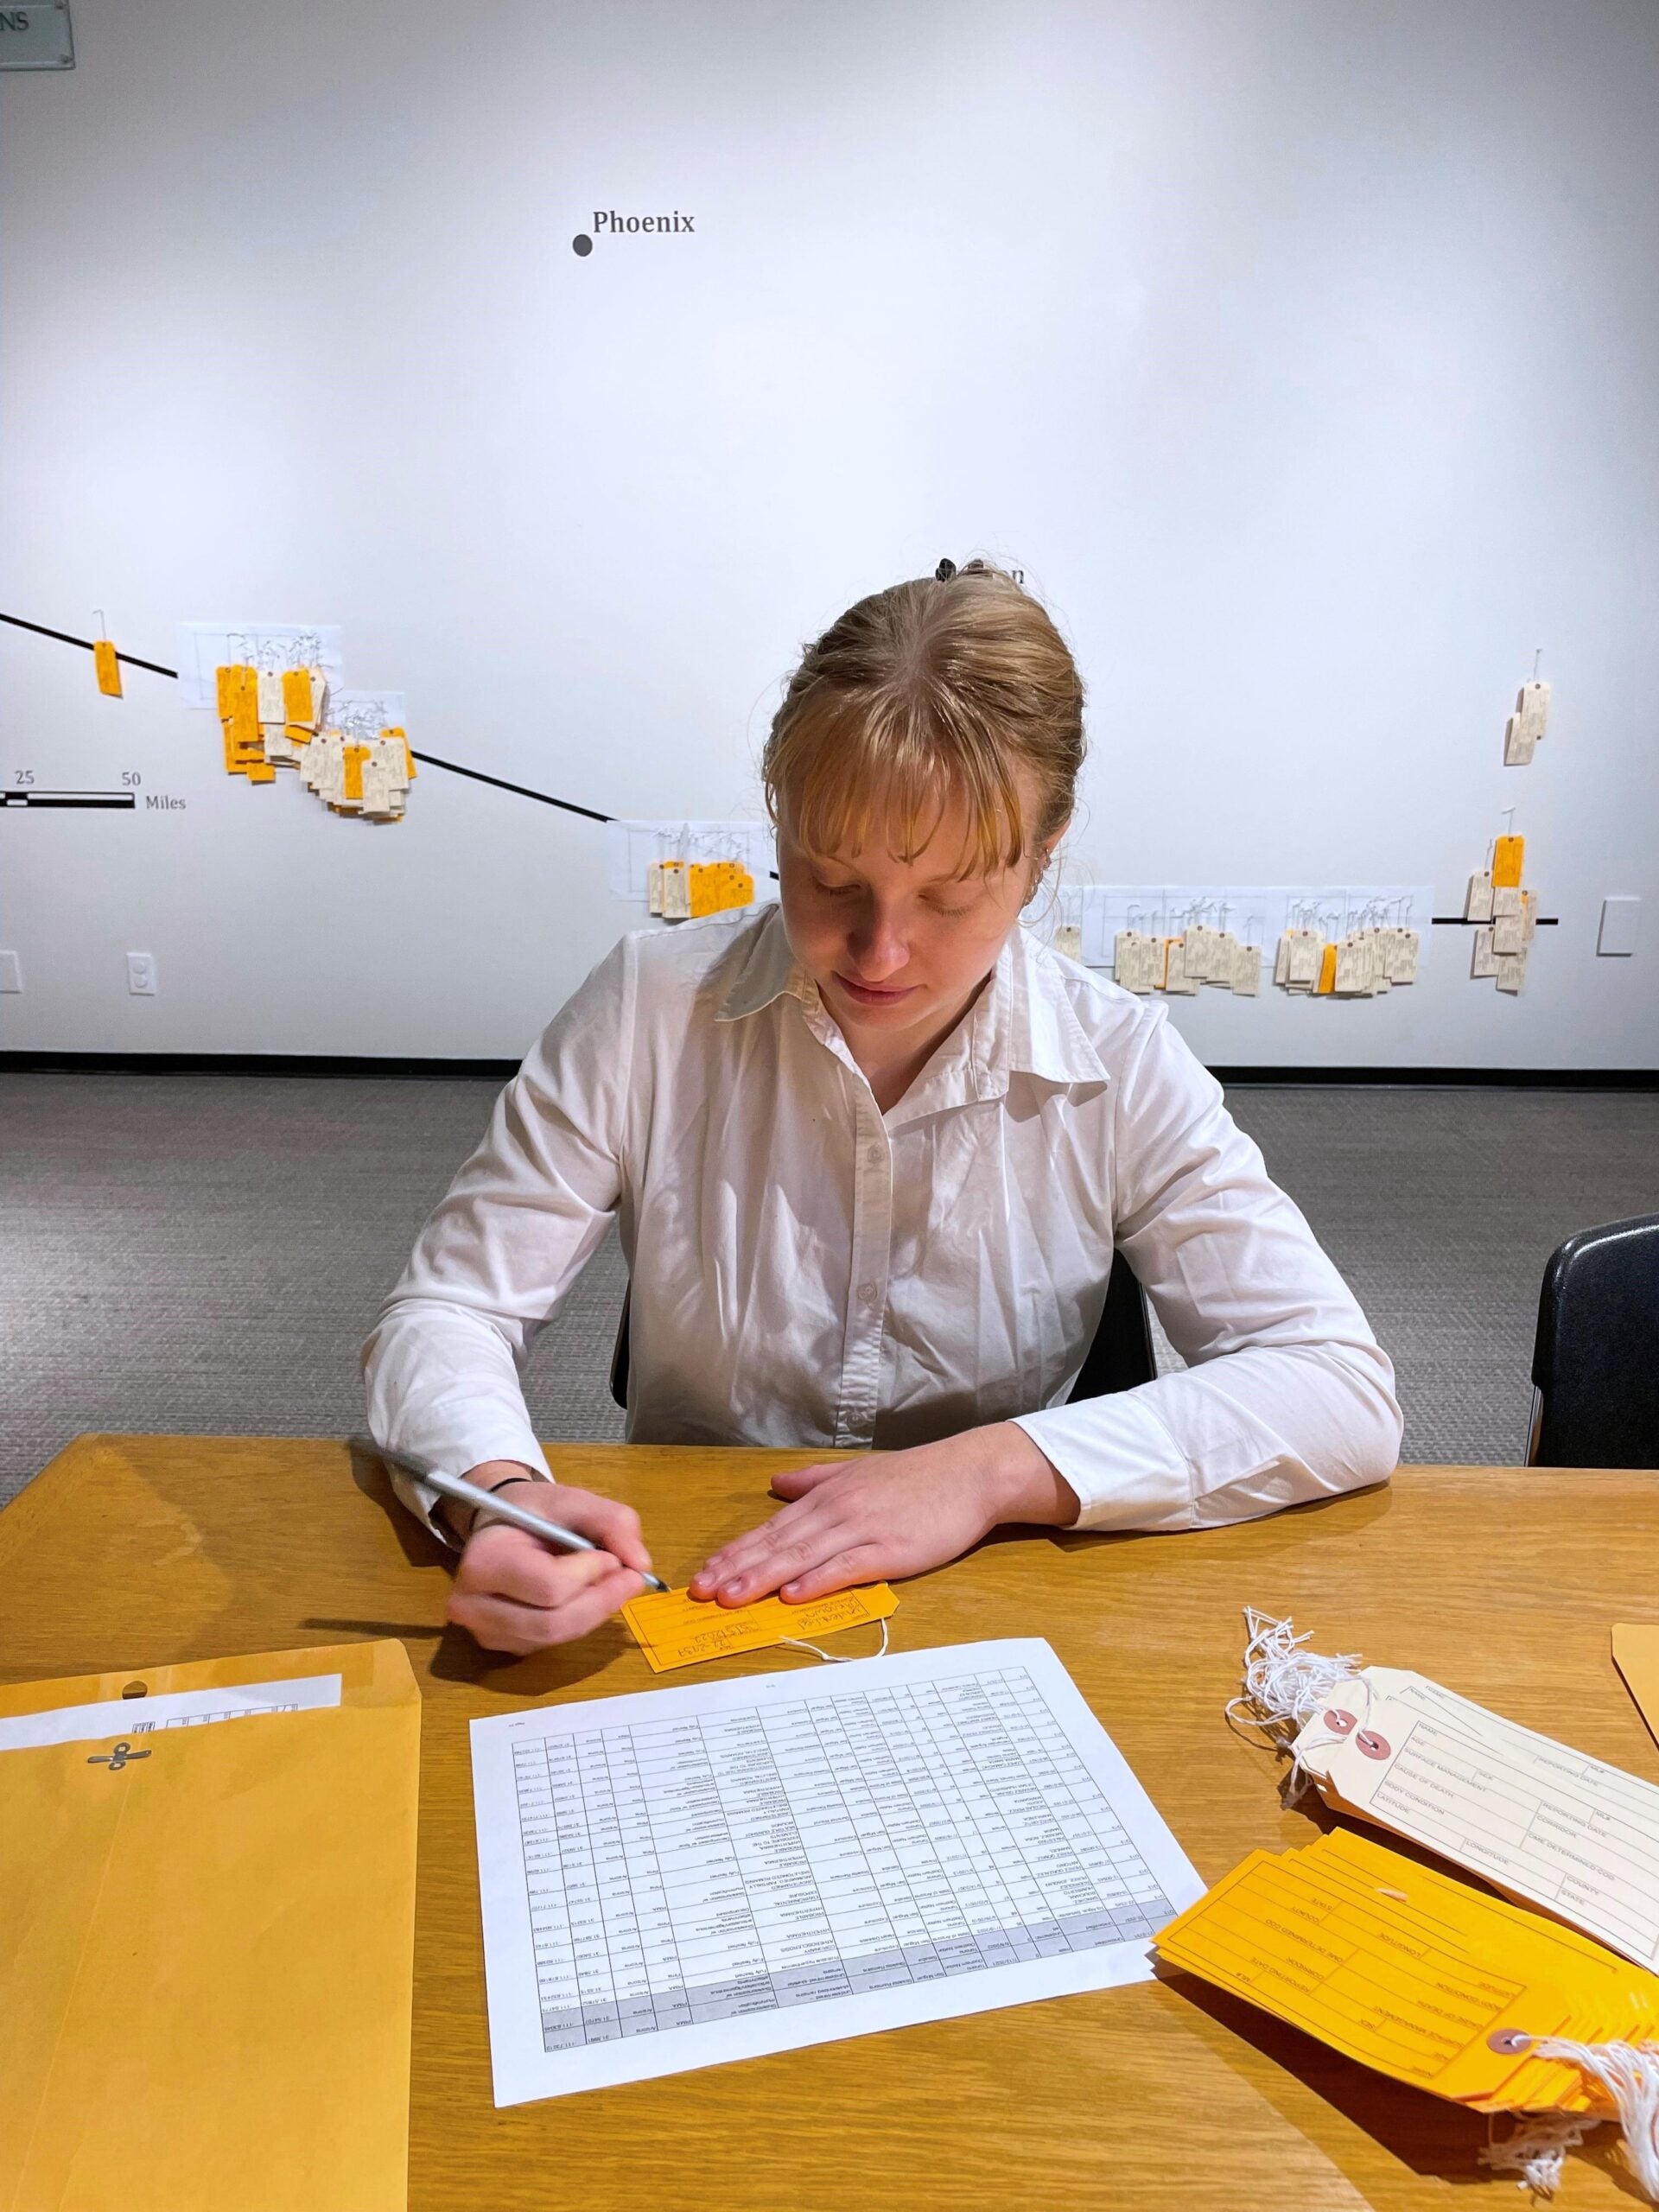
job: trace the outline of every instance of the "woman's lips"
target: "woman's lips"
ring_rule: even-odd
[[[906,987],[902,988],[874,988],[863,985],[836,970],[836,980],[855,1001],[873,1006],[893,1004],[910,996],[916,987]]]

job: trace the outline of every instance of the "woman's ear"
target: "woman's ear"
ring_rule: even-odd
[[[1035,896],[1052,863],[1057,849],[1070,825],[1068,817],[1042,843],[1034,857],[1033,868],[1024,904],[1027,906]]]

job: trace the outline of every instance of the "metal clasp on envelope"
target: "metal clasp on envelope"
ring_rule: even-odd
[[[107,1764],[111,1773],[118,1773],[131,1761],[148,1758],[151,1754],[148,1750],[134,1751],[129,1740],[116,1742],[110,1755],[89,1755],[86,1764]]]

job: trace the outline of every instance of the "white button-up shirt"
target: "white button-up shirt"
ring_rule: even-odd
[[[1395,1464],[1402,1427],[1390,1368],[1346,1286],[1159,1004],[1140,1001],[1015,928],[978,999],[897,1104],[883,1114],[772,907],[622,938],[550,1025],[496,1103],[488,1132],[429,1220],[364,1351],[371,1427],[378,1441],[458,1471],[500,1458],[549,1470],[529,1422],[518,1377],[530,1345],[616,1217],[632,1281],[628,1438],[638,1442],[898,1449],[1013,1417],[1077,1493],[1082,1528],[1175,1530],[1233,1521],[1386,1478]],[[1187,1369],[1099,1400],[1066,1403],[1099,1321],[1115,1245],[1125,1253]],[[427,1519],[433,1493],[404,1478],[399,1493]]]

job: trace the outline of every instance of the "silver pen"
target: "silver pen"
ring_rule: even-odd
[[[582,1535],[514,1503],[498,1494],[376,1445],[372,1447],[381,1457],[403,1468],[451,1499],[491,1513],[529,1534],[563,1550],[597,1551],[606,1548]],[[651,1591],[666,1592],[669,1586],[642,1570],[635,1570]],[[525,1480],[540,1480],[527,1475]]]

